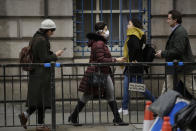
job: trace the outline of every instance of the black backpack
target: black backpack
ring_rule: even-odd
[[[143,61],[146,62],[152,62],[153,61],[155,57],[155,52],[156,54],[155,49],[150,45],[152,44],[146,44],[143,50]]]
[[[142,54],[143,52],[142,56],[143,54],[143,62],[152,62],[153,61],[155,57],[155,52],[156,54],[155,50],[156,49],[152,47],[151,44],[146,44],[144,48]],[[148,72],[148,70],[149,66],[145,66],[144,69],[146,72],[147,74]]]

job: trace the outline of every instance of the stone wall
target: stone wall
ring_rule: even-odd
[[[28,45],[29,41],[33,35],[38,29],[40,27],[41,21],[45,19],[46,17],[52,19],[56,24],[57,28],[54,34],[51,39],[51,50],[55,52],[60,49],[67,48],[67,49],[60,58],[58,62],[67,63],[73,63],[73,40],[72,42],[73,34],[73,22],[72,18],[73,14],[73,4],[72,0],[48,0],[48,3],[45,3],[45,0],[0,0],[0,60],[0,64],[18,63],[19,53],[22,47]],[[26,98],[27,88],[26,78],[22,78],[22,83],[20,84],[19,78],[14,78],[14,82],[13,86],[14,90],[13,95],[14,95],[14,99],[18,99],[20,95],[20,86],[22,93],[22,99]],[[3,100],[4,87],[5,85],[7,94],[7,99],[11,99],[12,93],[11,78],[6,78],[6,82],[4,86],[3,78],[4,77],[0,77],[1,82],[0,87],[1,96],[0,100]],[[6,68],[5,72],[7,76],[8,75],[19,75],[20,73],[19,68]],[[68,68],[64,68],[64,72],[72,74],[72,67]],[[57,78],[60,78],[60,70],[56,69],[56,74]],[[3,74],[3,70],[1,67],[0,72],[0,76],[4,75]],[[26,74],[26,72],[22,71],[21,74]],[[59,85],[60,81],[56,84]],[[59,93],[57,89],[57,95]]]
[[[152,43],[156,44],[159,50],[160,49],[164,49],[169,35],[171,31],[170,28],[167,23],[167,14],[169,10],[176,9],[180,11],[182,13],[183,17],[183,21],[182,25],[186,28],[187,31],[190,36],[190,40],[192,49],[194,55],[196,55],[196,24],[195,26],[196,18],[196,10],[195,8],[196,4],[194,0],[182,1],[184,0],[152,0],[152,20],[151,26],[152,24]]]
[[[11,0],[0,0],[0,47],[1,45],[0,52],[0,60],[5,59],[9,61],[9,59],[18,59],[18,53],[22,47],[28,44],[30,39],[40,26],[41,21],[48,15],[48,17],[54,20],[56,24],[57,28],[51,42],[52,50],[55,51],[61,49],[65,47],[69,49],[69,51],[65,52],[61,58],[68,59],[73,58],[73,44],[72,40],[73,34],[73,27],[72,14],[73,10],[72,5],[72,0],[48,0],[48,4],[47,11],[45,11],[45,5],[44,0],[19,0],[15,1]]]

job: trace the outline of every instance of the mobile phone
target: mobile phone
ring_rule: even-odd
[[[64,51],[68,48],[64,48],[62,50]]]

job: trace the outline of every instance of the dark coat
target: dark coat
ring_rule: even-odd
[[[144,43],[145,39],[145,36],[143,35],[141,40],[136,36],[135,35],[131,35],[130,37],[129,35],[129,39],[127,44],[128,48],[129,59],[130,63],[132,61],[143,62],[142,47]],[[143,73],[144,67],[142,66],[136,65],[138,66],[128,66],[126,67],[124,72],[126,73],[124,74],[142,73]]]
[[[89,33],[88,35],[87,33],[88,43],[89,47],[91,47],[91,51],[89,63],[100,63],[115,62],[115,61],[114,57],[113,59],[110,52],[107,46],[106,45],[107,40],[102,36],[95,33]],[[80,91],[88,93],[93,93],[94,96],[98,95],[98,88],[95,87],[95,88],[89,86],[88,79],[87,75],[90,73],[94,72],[98,72],[98,71],[100,68],[101,73],[107,74],[111,74],[111,68],[108,66],[99,66],[99,68],[98,67],[94,66],[89,66],[85,72],[84,76],[81,81],[80,83],[79,90]],[[103,88],[101,88],[101,93],[103,93]]]
[[[161,55],[167,62],[171,62],[175,60],[181,61],[184,62],[194,62],[194,58],[192,52],[189,40],[187,32],[184,28],[183,26],[179,25],[171,34],[169,37],[168,42],[167,40],[165,51],[162,51]],[[188,73],[189,72],[193,71],[194,67],[194,66],[187,65],[187,66],[178,67],[177,70],[177,72],[182,72],[184,71]],[[166,73],[173,73],[173,67],[168,67],[167,65],[166,69]]]
[[[50,108],[51,106],[51,95],[50,78],[51,74],[50,72],[50,68],[40,67],[35,67],[32,72],[31,70],[29,74],[28,94],[27,99],[28,97],[27,105],[32,106],[40,106],[44,105],[45,107]],[[46,63],[57,60],[57,56],[50,51],[50,43],[48,39],[42,32],[38,31],[37,31],[33,37],[30,43],[32,45],[33,63]]]

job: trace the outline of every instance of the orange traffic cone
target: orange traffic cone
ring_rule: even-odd
[[[152,103],[151,101],[147,101],[146,103],[144,115],[144,116],[143,131],[149,131],[154,121],[153,113],[148,109],[149,107]]]
[[[169,121],[170,119],[170,117],[166,116],[168,117],[164,117],[164,121],[162,127],[162,131],[172,131],[172,127]]]

